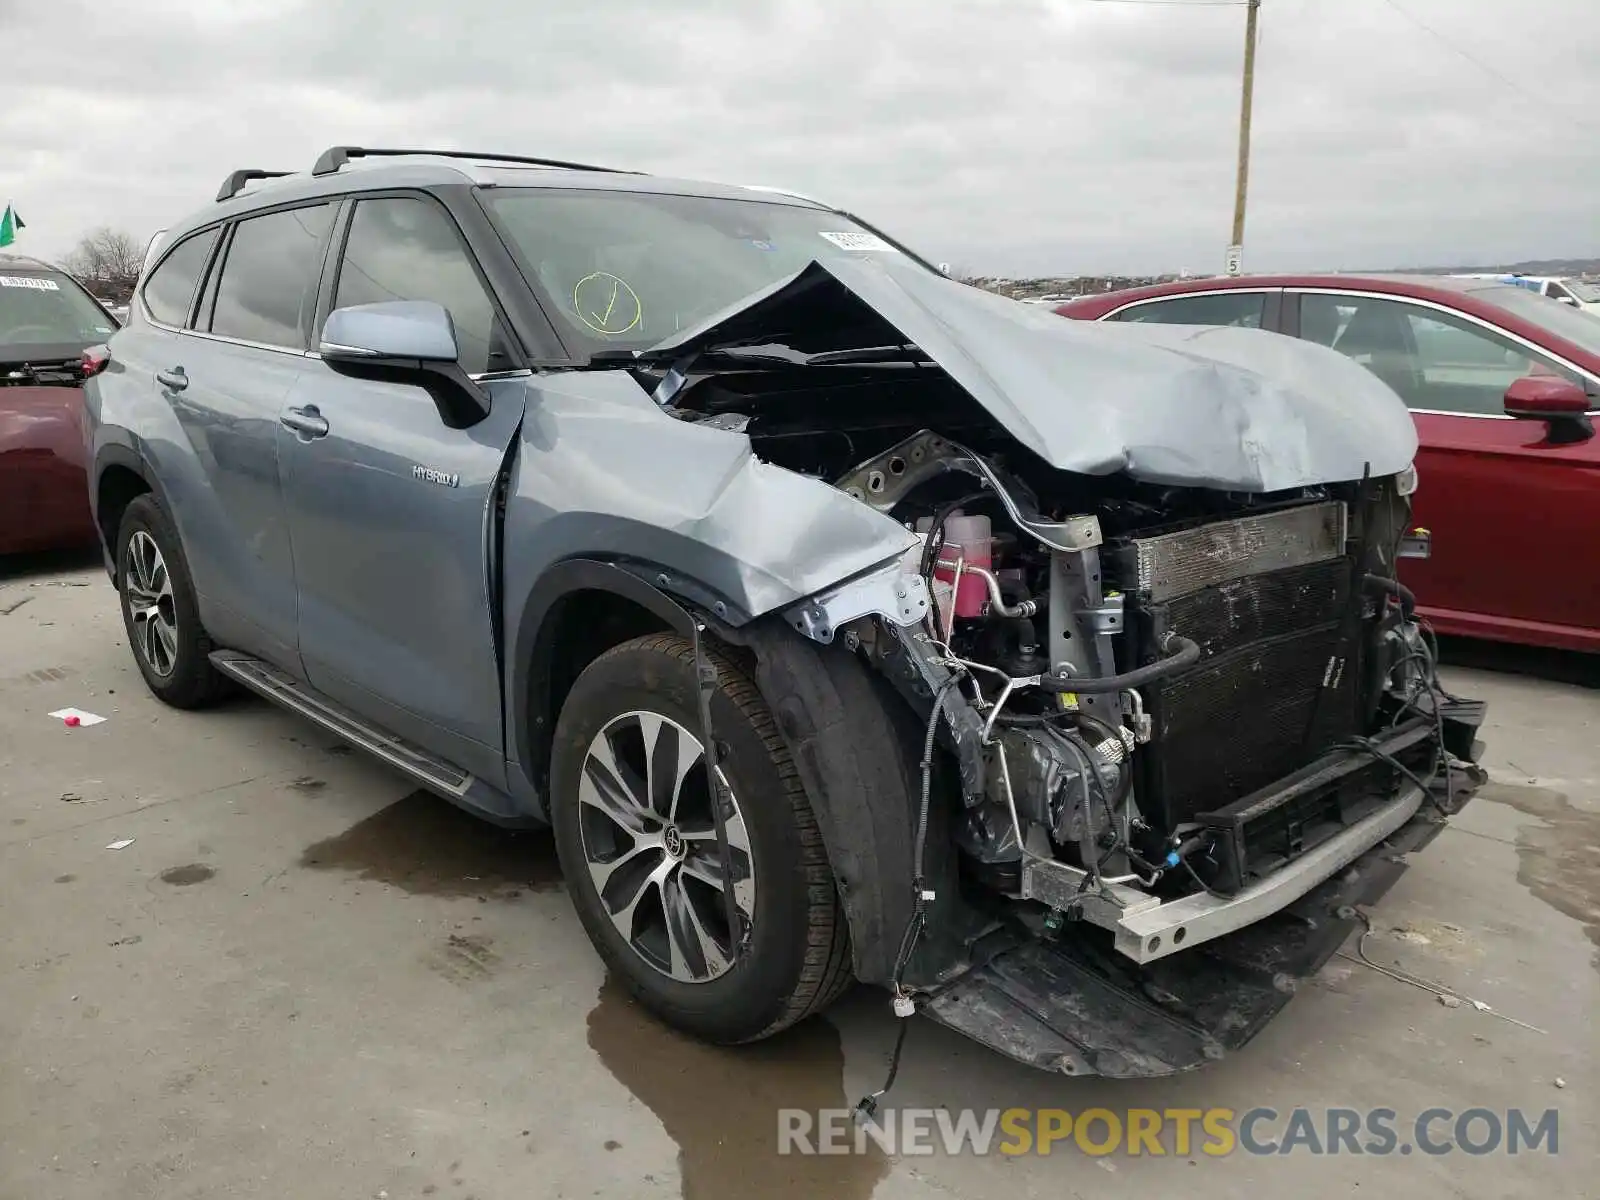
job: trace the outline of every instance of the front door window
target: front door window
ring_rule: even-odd
[[[1368,367],[1393,388],[1412,409],[1488,416],[1504,412],[1504,392],[1515,379],[1531,374],[1551,374],[1582,382],[1574,372],[1506,337],[1458,314],[1402,300],[1375,297],[1310,293],[1301,296],[1300,337],[1332,347]]]

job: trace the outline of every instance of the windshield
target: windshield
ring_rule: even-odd
[[[580,352],[645,349],[695,325],[743,298],[796,274],[812,261],[900,253],[891,244],[836,213],[784,202],[609,191],[562,191],[526,188],[486,190],[483,197],[501,230],[554,305],[563,337]]]
[[[75,356],[87,347],[103,341],[114,331],[114,323],[72,280],[57,272],[30,272],[26,273],[0,273],[0,361],[15,362]]]
[[[1572,343],[1591,354],[1600,355],[1600,317],[1529,290],[1514,286],[1493,286],[1482,289],[1473,289],[1470,294],[1544,328],[1551,333]]]
[[[1600,286],[1586,281],[1569,279],[1561,282],[1576,299],[1585,304],[1600,304]]]

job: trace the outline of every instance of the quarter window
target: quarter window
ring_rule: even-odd
[[[304,330],[314,307],[324,250],[334,211],[330,203],[275,212],[239,222],[229,244],[217,287],[209,328],[216,334],[269,345],[298,349],[305,347]]]
[[[196,285],[218,236],[216,228],[189,237],[172,250],[145,281],[142,292],[145,305],[155,319],[165,324],[182,327],[187,323]]]
[[[494,309],[450,217],[434,203],[416,197],[384,197],[359,202],[354,211],[340,269],[334,304],[336,308],[395,300],[435,302],[451,313],[463,370],[472,375],[513,366],[506,353]]]
[[[1261,328],[1266,294],[1258,292],[1214,292],[1140,304],[1117,313],[1110,318],[1116,321]]]
[[[1504,413],[1504,392],[1514,380],[1530,374],[1553,375],[1582,383],[1574,372],[1508,338],[1456,314],[1400,300],[1307,293],[1301,297],[1300,337],[1331,347],[1366,366],[1392,387],[1410,408],[1475,415]]]

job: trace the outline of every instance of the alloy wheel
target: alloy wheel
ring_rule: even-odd
[[[729,929],[722,868],[712,805],[716,803],[701,741],[685,727],[658,713],[635,711],[616,716],[594,738],[586,753],[579,785],[579,830],[586,862],[603,910],[631,949],[653,968],[682,983],[706,983],[726,973],[735,964],[744,929]],[[732,862],[733,892],[740,925],[747,928],[754,911],[756,883],[748,831],[737,801],[724,778],[724,825]]]
[[[132,621],[132,637],[136,649],[152,672],[163,678],[170,676],[176,666],[177,648],[177,630],[175,604],[170,573],[155,540],[141,528],[133,533],[128,544],[128,565],[124,581],[125,595]]]

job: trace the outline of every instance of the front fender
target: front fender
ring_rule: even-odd
[[[609,372],[563,372],[533,380],[508,502],[505,533],[507,598],[529,595],[539,578],[560,561],[580,557],[659,563],[667,573],[694,581],[730,611],[754,617],[784,607],[902,554],[918,540],[903,525],[820,480],[761,461],[744,434],[675,418],[662,411],[628,373]]]
[[[661,410],[628,372],[567,372],[533,378],[507,498],[502,536],[508,756],[535,796],[540,785],[542,750],[553,717],[529,697],[547,693],[542,674],[550,662],[542,628],[559,598],[589,588],[618,595],[659,616],[661,628],[683,628],[689,608],[735,628],[770,611],[786,610],[840,582],[899,559],[918,540],[903,525],[825,483],[757,459],[746,435],[674,418]]]

